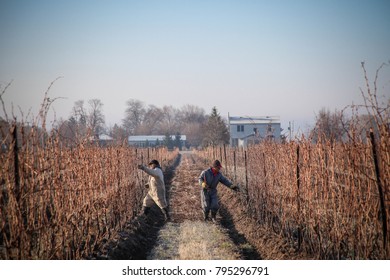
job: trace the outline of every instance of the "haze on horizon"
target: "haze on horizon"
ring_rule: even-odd
[[[64,97],[52,104],[58,118],[68,118],[75,101],[97,98],[102,101],[107,126],[121,124],[128,99],[138,99],[149,105],[161,106],[170,105],[179,108],[186,104],[199,106],[209,113],[215,105],[223,117],[230,115],[256,116],[261,115],[279,115],[282,120],[282,126],[285,130],[290,120],[302,129],[314,123],[315,115],[321,108],[340,109],[352,104],[363,104],[359,88],[365,85],[361,62],[365,61],[370,80],[374,80],[376,68],[390,59],[390,2],[377,0],[341,1],[169,1],[47,1],[4,0],[0,2],[0,80],[1,90],[12,81],[4,96],[9,112],[11,104],[37,115],[44,93],[51,82],[61,75],[50,91],[50,97]],[[378,92],[389,99],[390,67],[384,67],[380,74]]]

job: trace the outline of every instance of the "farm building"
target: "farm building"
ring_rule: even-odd
[[[113,144],[113,138],[108,135],[104,134],[99,134],[101,135],[97,135],[90,137],[90,141],[93,143],[97,144],[102,147],[108,146]]]
[[[280,141],[281,131],[281,126],[280,117],[276,116],[228,116],[229,127],[230,135],[230,145],[234,147],[244,147],[250,144],[254,144],[264,140],[269,140]]]
[[[134,136],[129,136],[128,139],[128,144],[132,146],[143,147],[153,147],[163,145],[166,137],[165,135],[138,135]],[[181,146],[185,146],[186,136],[187,135],[180,135]],[[174,143],[176,136],[176,135],[171,135],[171,138]]]

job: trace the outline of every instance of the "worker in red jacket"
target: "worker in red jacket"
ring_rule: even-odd
[[[234,184],[225,177],[224,177],[220,171],[222,166],[219,160],[215,160],[211,167],[201,172],[199,179],[199,183],[202,188],[201,191],[201,203],[205,221],[209,220],[209,213],[211,210],[211,218],[213,222],[216,222],[216,215],[219,208],[218,198],[217,191],[217,186],[220,182],[224,185],[235,191],[239,191],[239,186]]]

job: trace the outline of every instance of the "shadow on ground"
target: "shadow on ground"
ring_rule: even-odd
[[[128,222],[123,229],[114,236],[105,244],[101,246],[101,249],[90,255],[88,259],[100,259],[123,260],[144,260],[155,245],[159,231],[165,223],[163,215],[158,207],[156,205],[151,208],[151,210],[147,216],[141,214],[131,221]],[[167,190],[167,200],[169,200],[169,188],[172,180],[175,174],[175,171],[181,160],[181,155],[179,154],[172,165],[165,170],[164,173],[165,182]]]
[[[226,229],[229,236],[235,244],[240,250],[241,255],[244,260],[258,260],[262,259],[260,255],[254,247],[250,243],[243,234],[239,233],[234,224],[233,218],[226,208],[222,204],[219,210],[221,217],[220,223],[222,227]]]

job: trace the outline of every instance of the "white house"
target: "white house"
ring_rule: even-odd
[[[134,136],[129,136],[128,139],[128,144],[132,146],[143,147],[153,147],[164,144],[165,135],[136,135]],[[180,140],[182,144],[182,146],[185,146],[186,136],[187,135],[180,135]],[[171,135],[171,139],[174,141],[176,136],[177,135]]]
[[[230,145],[234,147],[241,146],[239,147],[244,147],[250,144],[254,144],[264,140],[280,141],[281,131],[281,124],[279,116],[228,116],[229,127],[230,133]]]

